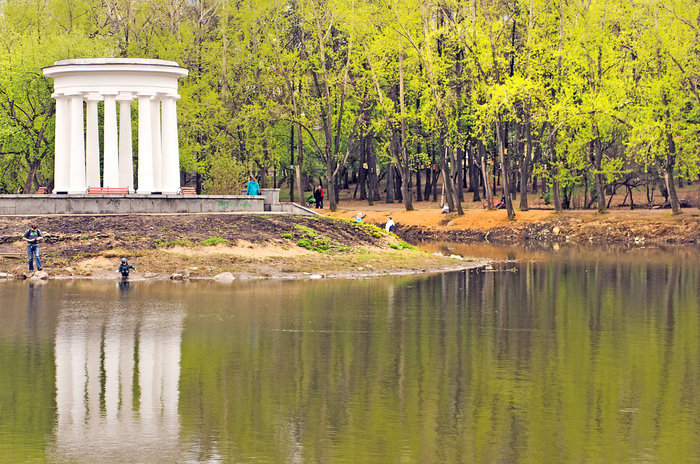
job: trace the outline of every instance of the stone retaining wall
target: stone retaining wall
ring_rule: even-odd
[[[239,195],[152,195],[76,194],[22,195],[16,194],[0,195],[0,215],[74,214],[167,214],[247,212],[252,213],[279,212],[308,215],[318,214],[313,211],[294,203],[279,203],[279,189],[262,189],[262,194],[257,196]]]
[[[148,213],[152,214],[165,213],[253,212],[265,212],[264,196],[209,196],[201,195],[193,196],[171,195],[60,195],[49,195],[0,195],[0,215],[68,214],[125,214]]]

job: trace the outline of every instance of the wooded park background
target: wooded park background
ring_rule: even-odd
[[[55,102],[51,97],[53,83],[40,70],[60,59],[115,56],[174,60],[190,71],[180,82],[178,110],[182,180],[209,194],[240,194],[249,174],[255,174],[263,187],[284,186],[293,200],[302,202],[312,187],[322,180],[328,207],[336,209],[339,189],[355,181],[355,196],[364,201],[402,202],[409,211],[414,200],[438,200],[438,183],[451,210],[462,214],[462,201],[484,201],[490,208],[495,196],[506,195],[509,217],[529,206],[528,193],[540,195],[558,211],[571,207],[573,191],[583,191],[582,208],[607,209],[606,198],[617,189],[659,191],[675,213],[681,210],[675,186],[699,175],[700,91],[700,2],[685,0],[245,0],[86,0],[0,0],[0,192],[33,192],[41,185],[52,186]]]

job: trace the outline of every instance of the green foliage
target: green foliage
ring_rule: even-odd
[[[43,2],[30,7],[22,2],[4,2],[0,19],[0,191],[32,190],[51,181],[53,175],[54,111],[51,82],[40,71],[58,59],[100,56],[129,56],[175,60],[189,69],[189,76],[180,80],[178,110],[181,170],[199,176],[206,194],[239,194],[248,174],[270,173],[274,169],[279,181],[292,177],[291,165],[300,165],[307,178],[332,180],[345,166],[358,169],[359,136],[366,133],[384,171],[389,162],[408,172],[431,162],[430,152],[438,151],[456,167],[455,149],[469,147],[476,139],[486,147],[487,162],[499,163],[496,123],[508,126],[509,168],[518,169],[521,162],[513,152],[524,142],[523,123],[530,122],[534,140],[533,171],[565,191],[596,175],[608,184],[631,172],[661,172],[666,163],[688,178],[700,173],[700,99],[696,86],[700,76],[697,25],[700,7],[696,2],[636,3],[620,0],[605,2],[476,2],[469,8],[454,0],[438,4],[409,0],[391,3],[327,1],[208,3],[166,4],[157,0],[137,3]],[[590,151],[592,142],[599,142],[603,152],[597,161]]]
[[[208,177],[203,184],[203,189],[206,194],[215,195],[239,195],[245,191],[245,187],[247,180],[247,173],[244,165],[237,160],[223,155],[218,155],[209,161]]]
[[[295,225],[293,232],[283,235],[284,238],[293,239],[297,239],[296,244],[299,247],[318,252],[329,252],[333,253],[340,252],[340,253],[349,251],[352,249],[343,245],[331,238],[320,235],[313,230],[303,225]]]
[[[201,242],[202,245],[209,246],[213,246],[221,244],[227,245],[230,243],[229,240],[224,239],[219,237],[212,237],[210,238],[205,240]]]
[[[312,241],[306,238],[304,238],[299,240],[298,240],[296,244],[300,247],[302,248],[311,249],[312,245]]]

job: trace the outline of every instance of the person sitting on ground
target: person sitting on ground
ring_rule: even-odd
[[[442,214],[448,214],[450,212],[449,207],[447,204],[445,204],[442,209]]]
[[[29,271],[31,272],[34,270],[33,263],[35,256],[37,268],[40,272],[42,269],[40,258],[39,245],[38,241],[43,240],[43,235],[37,227],[37,223],[32,223],[29,229],[24,233],[23,238],[27,243],[27,250],[29,262]]]
[[[123,279],[124,278],[128,278],[131,269],[136,270],[136,269],[133,265],[129,264],[128,263],[126,258],[122,258],[121,263],[118,270],[115,272],[120,273],[121,273]]]
[[[357,213],[354,219],[357,222],[362,223],[362,219],[363,215],[362,213]]]
[[[251,175],[249,177],[249,181],[247,185],[246,195],[260,195],[260,187],[258,183],[255,178]]]
[[[385,226],[385,230],[388,232],[392,232],[392,234],[395,230],[395,224],[391,216],[388,216],[388,220]]]
[[[506,197],[504,196],[502,196],[501,200],[495,205],[496,209],[502,209],[506,208]]]

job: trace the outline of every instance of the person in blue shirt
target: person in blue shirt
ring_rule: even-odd
[[[249,177],[249,182],[247,183],[247,187],[246,194],[249,195],[260,195],[260,187],[258,183],[252,175],[250,176]]]
[[[38,271],[42,271],[42,267],[40,259],[40,254],[38,245],[40,240],[44,240],[41,231],[37,228],[37,224],[32,223],[29,229],[24,233],[23,238],[27,243],[27,250],[29,261],[29,271],[34,271],[33,262],[35,257]]]

